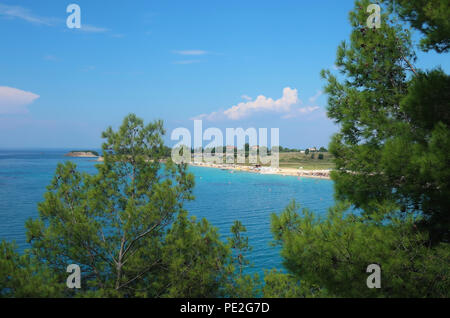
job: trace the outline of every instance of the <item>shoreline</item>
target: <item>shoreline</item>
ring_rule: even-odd
[[[252,166],[244,166],[233,164],[225,164],[203,163],[196,163],[192,162],[188,165],[199,167],[212,168],[231,171],[229,172],[233,173],[235,171],[247,172],[259,174],[277,175],[288,176],[292,176],[318,179],[331,180],[330,175],[330,170],[308,170],[304,169],[284,168],[278,168],[266,167],[256,168]]]
[[[199,163],[192,162],[188,165],[198,167],[211,168],[225,170],[232,172],[236,171],[253,173],[260,174],[290,176],[310,178],[318,179],[331,180],[330,175],[331,170],[310,170],[304,169],[284,168],[280,168],[264,167],[256,168],[253,166],[245,166],[234,164],[225,164],[203,163],[205,162]],[[94,161],[102,162],[104,159],[101,155]]]
[[[97,158],[101,157],[98,155],[98,153],[91,151],[70,151],[64,155],[65,157],[84,158]]]

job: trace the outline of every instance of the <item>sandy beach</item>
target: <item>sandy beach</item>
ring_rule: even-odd
[[[229,170],[230,172],[239,171],[255,173],[263,174],[267,174],[289,176],[293,176],[310,178],[325,179],[330,179],[330,170],[311,170],[288,168],[283,168],[261,167],[257,168],[252,166],[247,166],[232,164],[225,164],[203,163],[191,163],[192,166],[204,167],[213,168],[224,170]]]
[[[193,162],[189,164],[193,166],[212,168],[224,170],[227,170],[231,172],[238,171],[254,173],[275,175],[292,176],[310,178],[325,179],[330,180],[330,170],[312,170],[289,168],[281,168],[263,167],[257,168],[253,166],[246,166],[234,164],[228,164],[200,163],[195,163]],[[103,162],[104,158],[100,156],[96,161]]]

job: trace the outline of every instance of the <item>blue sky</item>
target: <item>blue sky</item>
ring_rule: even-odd
[[[327,146],[330,135],[338,129],[325,115],[326,97],[320,93],[324,85],[319,73],[322,68],[333,69],[337,46],[343,40],[347,40],[350,30],[347,17],[354,1],[332,0],[307,1],[299,0],[245,0],[113,1],[88,0],[66,1],[42,0],[0,1],[0,148],[98,148],[101,144],[100,133],[109,125],[116,127],[127,113],[133,112],[148,121],[158,118],[164,120],[168,135],[176,127],[193,128],[193,118],[202,118],[204,127],[280,128],[280,144],[289,147]],[[419,53],[418,66],[426,68],[441,65],[448,72],[450,67],[447,55]],[[81,8],[81,30],[73,30],[66,28],[66,6],[76,2]]]

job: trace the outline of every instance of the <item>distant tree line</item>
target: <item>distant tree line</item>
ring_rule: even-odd
[[[223,154],[227,154],[227,146],[218,147],[208,148],[200,147],[196,149],[191,147],[190,150],[191,154],[198,153],[204,153],[206,152],[210,153],[215,154],[218,148]],[[278,149],[280,153],[295,153],[304,152],[307,154],[311,151],[308,149],[304,150],[300,149],[290,148],[279,146]],[[233,147],[233,152],[236,156],[239,150],[244,152],[246,157],[248,157],[251,151],[251,147],[249,143],[245,143],[243,147],[239,149],[238,147]],[[260,155],[260,152],[265,151],[269,156],[271,153],[271,149],[263,146],[261,147],[257,146],[255,150],[256,154]],[[165,150],[164,151],[165,156],[168,157],[170,156],[172,149],[164,145]],[[324,147],[320,147],[316,152],[328,152],[328,150]],[[179,147],[181,152],[181,147]]]

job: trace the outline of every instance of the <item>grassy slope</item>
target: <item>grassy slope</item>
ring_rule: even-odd
[[[314,153],[314,159],[311,158],[312,153],[307,155],[300,153],[280,153],[280,167],[289,168],[294,168],[298,169],[299,167],[303,167],[303,169],[311,170],[330,169],[334,168],[334,164],[332,160],[333,158],[331,154],[327,153],[322,153],[325,159],[321,160],[318,159],[319,153]]]

